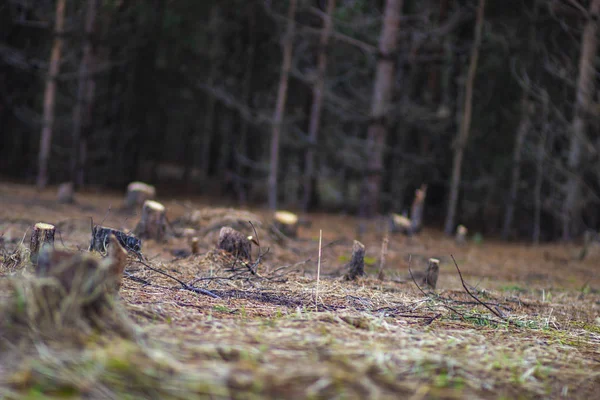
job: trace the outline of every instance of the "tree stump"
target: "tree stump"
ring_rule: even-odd
[[[293,213],[286,211],[276,211],[274,214],[274,220],[273,224],[278,230],[286,236],[294,238],[297,237],[299,223],[299,219],[297,215]]]
[[[412,234],[418,233],[422,228],[422,224],[424,204],[426,196],[427,186],[426,184],[422,184],[420,188],[415,191],[415,197],[413,203],[411,207],[410,222],[411,222],[410,228]]]
[[[422,284],[431,288],[434,289],[436,288],[439,272],[439,260],[431,257],[428,261],[428,265],[425,274],[423,278]]]
[[[87,296],[98,291],[98,286],[104,285],[106,292],[118,291],[121,286],[123,273],[126,265],[127,253],[119,243],[115,235],[111,234],[109,238],[109,256],[103,259],[84,253],[50,249],[45,249],[40,253],[39,260],[35,272],[40,277],[55,277],[67,293],[75,292],[81,295]]]
[[[59,203],[73,203],[75,202],[74,197],[74,190],[73,183],[71,182],[67,182],[59,185],[57,193],[57,199]]]
[[[163,241],[166,236],[166,208],[161,204],[152,200],[146,200],[144,203],[140,220],[134,231],[136,235],[142,238],[152,239],[158,241]]]
[[[349,270],[344,277],[345,280],[355,280],[357,277],[365,275],[364,269],[364,265],[365,247],[360,241],[355,240],[353,245],[353,249],[350,262],[345,267]]]
[[[115,229],[97,225],[93,227],[89,251],[96,251],[102,254],[106,254],[110,246],[109,235],[113,234],[124,249],[137,255],[141,251],[142,241],[134,235],[129,234]]]
[[[391,213],[389,219],[389,231],[392,233],[402,233],[408,235],[411,233],[411,228],[412,224],[410,219],[405,216],[395,213]]]
[[[50,224],[39,222],[34,225],[33,230],[30,241],[30,259],[33,264],[37,263],[39,252],[45,247],[54,248],[55,226]]]
[[[197,237],[193,237],[191,240],[191,253],[195,255],[199,253],[199,238]]]
[[[124,204],[125,208],[132,209],[143,205],[146,200],[150,200],[156,197],[156,190],[154,186],[141,182],[133,182],[128,185]]]
[[[108,249],[108,258],[107,262],[109,274],[112,276],[116,290],[119,290],[122,284],[122,279],[125,268],[127,261],[127,252],[121,245],[119,241],[115,235],[111,233],[108,240],[109,244]]]
[[[251,261],[251,243],[246,236],[230,227],[222,227],[220,231],[217,248],[229,252],[237,258]]]
[[[463,225],[459,225],[457,228],[455,238],[456,242],[460,245],[462,245],[466,243],[466,238],[468,231],[468,229]]]

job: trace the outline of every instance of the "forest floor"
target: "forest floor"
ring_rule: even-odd
[[[165,206],[174,231],[186,233],[161,244],[145,240],[142,248],[148,267],[131,256],[115,308],[124,314],[115,328],[80,330],[56,322],[57,332],[38,332],[34,325],[16,334],[0,322],[0,398],[130,398],[175,399],[204,398],[390,398],[594,398],[600,387],[600,249],[593,249],[583,262],[577,259],[580,248],[575,245],[544,245],[508,244],[485,239],[460,246],[437,231],[426,229],[414,238],[390,233],[382,280],[378,278],[383,235],[374,228],[360,239],[366,247],[367,276],[351,283],[341,278],[355,239],[357,220],[350,217],[310,213],[311,227],[301,227],[298,239],[278,238],[269,232],[269,211],[217,208],[199,199],[172,199],[159,194],[158,198]],[[91,237],[90,220],[119,229],[134,229],[139,216],[121,210],[123,195],[99,191],[79,193],[75,205],[57,204],[54,187],[40,193],[25,185],[0,184],[0,312],[28,312],[27,291],[19,291],[23,281],[39,279],[30,274],[20,242],[27,243],[33,223],[42,221],[57,225],[56,248],[86,251]],[[249,235],[255,235],[247,221],[252,220],[258,234],[262,255],[256,275],[227,255],[214,249],[220,227],[227,224]],[[412,271],[423,271],[430,256],[441,260],[437,290],[420,290],[408,276],[409,259]],[[194,293],[156,270],[169,274],[188,285],[208,290],[220,298]],[[200,238],[200,253],[189,256],[190,235]],[[322,234],[321,272],[317,282],[319,230]],[[465,289],[450,255],[455,258],[471,295]]]

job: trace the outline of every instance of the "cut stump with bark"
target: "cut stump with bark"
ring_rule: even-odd
[[[246,236],[230,227],[222,227],[220,231],[217,248],[230,253],[237,258],[245,260],[251,261],[251,242]]]
[[[95,251],[105,255],[108,251],[110,246],[110,242],[109,238],[112,233],[115,236],[119,244],[127,251],[138,255],[141,251],[142,241],[134,235],[126,233],[122,231],[107,227],[97,225],[93,227],[89,251]]]
[[[431,288],[434,289],[436,288],[439,272],[439,259],[433,258],[428,259],[428,265],[426,270],[425,275],[422,281],[422,284]]]
[[[273,223],[276,228],[282,233],[286,236],[294,238],[297,237],[299,224],[299,219],[297,215],[288,211],[276,211],[274,214],[274,219]]]
[[[356,280],[360,276],[365,276],[364,265],[365,247],[360,241],[354,240],[353,248],[350,262],[345,266],[348,270],[344,277],[345,280]]]
[[[191,253],[195,255],[199,253],[199,238],[197,237],[193,237],[191,240]]]
[[[463,225],[459,225],[456,230],[455,240],[457,244],[462,245],[466,243],[466,239],[468,231],[468,229]]]
[[[77,292],[81,295],[89,296],[94,293],[98,293],[98,286],[104,286],[106,292],[119,291],[127,258],[127,254],[118,242],[115,236],[111,234],[109,240],[111,244],[108,257],[102,259],[88,253],[72,252],[63,250],[45,249],[39,254],[39,260],[35,271],[37,276],[56,278],[67,293]]]
[[[141,182],[131,182],[128,186],[124,204],[125,208],[132,209],[143,205],[146,200],[150,200],[156,198],[156,190],[154,186]]]
[[[115,287],[118,291],[122,284],[122,279],[125,269],[127,261],[127,257],[128,253],[119,242],[119,241],[115,235],[111,233],[109,236],[108,257],[107,262],[109,274],[110,274],[114,282]]]
[[[162,204],[152,200],[146,200],[144,203],[140,220],[134,231],[137,236],[144,239],[152,239],[158,241],[163,241],[166,237],[166,209]]]
[[[57,193],[57,199],[59,203],[65,203],[70,204],[75,202],[74,193],[74,187],[72,182],[67,182],[59,185]]]
[[[410,221],[411,225],[410,224],[411,234],[419,233],[422,227],[423,212],[427,189],[427,185],[423,184],[420,188],[416,189],[415,193],[415,197],[411,207]]]
[[[38,259],[39,254],[42,249],[46,247],[53,248],[54,246],[55,230],[55,226],[50,224],[39,222],[34,225],[33,230],[30,241],[30,259],[32,263],[36,264]]]
[[[389,217],[389,231],[392,233],[402,233],[407,235],[411,235],[411,230],[412,224],[410,219],[405,216],[395,213],[391,213]]]

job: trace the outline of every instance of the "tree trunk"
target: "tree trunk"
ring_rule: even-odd
[[[201,167],[201,180],[205,183],[208,178],[210,165],[212,141],[214,134],[216,100],[213,95],[209,95],[204,118],[204,129],[202,133],[203,141]],[[217,60],[217,56],[220,44],[218,31],[221,18],[221,11],[219,5],[214,5],[211,10],[210,21],[210,31],[212,38],[210,52],[210,68],[207,83],[208,87],[213,87],[219,67]]]
[[[441,94],[440,74],[442,66],[436,63],[434,63],[429,67],[428,80],[428,95],[429,99],[433,105],[438,105],[442,99]],[[438,26],[440,26],[447,20],[450,0],[439,0]],[[444,37],[439,38],[435,38],[436,43],[436,47],[439,46],[436,50],[443,54],[444,50],[443,42],[447,39]]]
[[[328,0],[326,12],[323,16],[323,27],[321,32],[317,68],[317,76],[316,81],[313,87],[313,101],[311,107],[309,123],[309,145],[305,157],[304,190],[302,204],[303,211],[307,211],[309,207],[313,193],[315,148],[317,144],[319,128],[323,99],[323,93],[327,64],[327,48],[332,28],[332,14],[335,8],[335,0]]]
[[[536,175],[534,189],[534,221],[532,239],[534,244],[539,245],[541,233],[541,222],[542,200],[542,188],[544,181],[544,177],[545,155],[547,147],[547,140],[549,128],[549,124],[548,120],[549,114],[549,99],[547,93],[546,93],[543,99],[543,109],[542,120],[543,122],[536,153]]]
[[[395,59],[403,0],[386,0],[383,21],[383,26],[379,41],[379,59],[376,71],[372,97],[371,118],[367,134],[367,154],[368,158],[365,185],[365,192],[363,210],[369,218],[375,216],[379,210],[379,198],[380,194],[384,147],[387,131],[387,116],[392,98],[395,80]]]
[[[528,94],[527,90],[524,90],[522,102],[522,113],[520,122],[517,131],[515,142],[511,175],[511,180],[507,207],[503,225],[502,236],[504,240],[508,239],[511,230],[518,190],[519,185],[522,160],[522,152],[525,138],[531,127],[530,109],[531,105],[527,98]]]
[[[574,176],[568,178],[566,185],[566,197],[563,209],[563,240],[569,240],[573,234],[578,234],[582,226],[581,215],[581,186],[582,172],[580,168],[585,155],[584,144],[587,140],[586,131],[586,121],[595,86],[595,61],[597,50],[597,43],[598,19],[600,15],[600,0],[591,0],[589,12],[589,18],[585,26],[582,37],[582,45],[579,62],[579,74],[577,83],[575,108],[571,128],[570,145],[568,159],[568,168]]]
[[[46,187],[48,180],[48,164],[50,156],[53,129],[55,117],[55,106],[56,80],[59,73],[61,61],[61,55],[64,41],[63,36],[65,17],[66,0],[57,0],[55,20],[54,41],[51,54],[49,71],[47,79],[44,97],[43,116],[43,123],[40,140],[40,144],[38,162],[38,168],[37,185],[40,189]]]
[[[482,40],[482,31],[484,20],[484,12],[486,0],[479,0],[475,30],[475,37],[471,52],[470,61],[465,89],[464,106],[464,113],[460,125],[459,133],[455,143],[454,155],[452,169],[452,175],[450,185],[450,193],[444,231],[447,235],[451,235],[454,227],[456,214],[461,177],[461,169],[464,152],[470,131],[472,112],[473,88],[476,75],[479,55],[479,50]]]
[[[283,42],[283,59],[280,78],[276,105],[273,118],[272,134],[270,150],[270,162],[268,182],[268,197],[269,207],[274,211],[277,207],[277,199],[278,191],[277,178],[279,159],[279,145],[285,107],[287,96],[288,81],[291,68],[293,52],[293,43],[295,27],[295,17],[297,0],[290,0],[287,19],[288,18],[287,28]]]
[[[242,99],[245,105],[250,106],[252,83],[254,68],[256,48],[256,11],[254,6],[250,4],[248,16],[248,46],[246,50],[246,67],[244,77],[242,93]],[[246,204],[247,200],[246,169],[240,160],[242,156],[248,158],[248,137],[249,123],[247,119],[242,116],[240,119],[241,124],[239,133],[240,137],[236,151],[236,181],[238,198],[239,204]]]
[[[505,241],[509,238],[514,216],[514,211],[517,200],[518,190],[520,182],[521,167],[522,161],[522,152],[526,136],[531,128],[531,118],[533,110],[533,105],[528,101],[529,93],[529,87],[523,87],[521,106],[521,118],[516,134],[510,185],[508,201],[502,232],[502,237]],[[529,36],[526,47],[527,55],[525,56],[526,68],[531,68],[535,50],[536,32],[536,26],[539,10],[538,3],[533,5],[534,8],[532,17],[528,20],[529,26]],[[523,10],[527,13],[526,5]]]
[[[86,140],[82,140],[82,134],[83,126],[89,129],[91,114],[91,104],[93,100],[94,88],[92,75],[92,67],[93,47],[91,38],[94,28],[94,23],[97,12],[97,0],[88,0],[85,19],[83,52],[78,73],[78,81],[77,100],[73,112],[72,142],[70,166],[70,170],[71,180],[75,187],[83,185],[83,169],[87,147]]]

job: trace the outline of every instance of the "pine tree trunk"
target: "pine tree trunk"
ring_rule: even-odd
[[[475,37],[471,52],[470,61],[467,77],[464,100],[464,113],[460,125],[459,133],[454,144],[454,153],[450,186],[450,193],[444,231],[448,235],[452,235],[455,222],[461,178],[461,170],[464,151],[469,137],[472,114],[472,105],[473,89],[478,65],[479,51],[482,39],[482,31],[484,20],[484,12],[486,0],[479,0],[475,30]]]
[[[600,15],[600,0],[591,0],[589,12],[589,18],[585,26],[582,37],[582,45],[579,62],[579,74],[577,83],[575,111],[571,126],[569,155],[568,156],[568,168],[574,176],[568,178],[566,185],[566,197],[563,207],[563,240],[569,240],[573,234],[578,234],[582,227],[581,214],[581,186],[582,172],[580,168],[585,155],[584,144],[587,140],[586,128],[586,119],[595,89],[595,61],[597,50],[598,19]]]
[[[322,107],[324,84],[327,66],[327,48],[333,24],[331,16],[335,8],[335,0],[328,0],[326,12],[323,16],[323,26],[320,38],[320,43],[317,66],[317,77],[313,89],[313,99],[311,107],[309,122],[309,145],[305,157],[305,170],[303,180],[304,193],[303,191],[302,209],[307,212],[313,195],[315,148],[317,144]]]
[[[387,116],[395,85],[395,59],[403,0],[386,0],[383,21],[383,25],[378,47],[380,55],[376,71],[372,97],[371,118],[367,134],[367,153],[368,157],[365,184],[365,194],[364,199],[366,203],[362,207],[368,217],[374,217],[379,212],[379,200],[381,188],[381,181],[383,166],[384,146],[387,133]]]
[[[531,127],[530,109],[531,105],[527,99],[528,93],[524,90],[522,102],[522,113],[520,122],[517,131],[513,156],[513,160],[511,174],[511,181],[509,191],[508,202],[505,215],[502,233],[502,237],[505,241],[510,235],[514,213],[515,206],[517,199],[518,189],[520,181],[522,158],[522,152],[525,138]]]
[[[537,145],[536,158],[536,172],[534,188],[534,219],[532,239],[534,244],[539,245],[541,233],[541,222],[542,200],[542,188],[544,181],[545,153],[548,146],[548,139],[549,124],[548,120],[549,116],[549,101],[548,96],[546,93],[543,99],[543,111],[542,118],[543,124]]]
[[[245,104],[250,106],[252,83],[254,68],[256,48],[256,11],[254,6],[250,4],[248,14],[248,46],[246,50],[246,67],[244,77],[242,93],[242,99]],[[240,116],[240,139],[236,149],[236,183],[239,204],[246,204],[247,200],[246,169],[240,160],[242,156],[248,158],[248,137],[249,123],[246,118]]]
[[[40,144],[38,160],[38,166],[37,185],[40,189],[46,187],[48,180],[48,164],[50,156],[52,138],[55,116],[55,108],[56,82],[60,69],[62,48],[64,43],[63,36],[65,17],[66,0],[57,0],[56,6],[55,25],[54,33],[55,37],[51,54],[49,71],[47,79],[44,97],[43,116],[43,123],[40,140]]]
[[[77,100],[73,112],[72,146],[71,151],[70,169],[71,181],[76,187],[83,185],[83,170],[87,147],[86,140],[82,140],[82,133],[83,127],[89,128],[91,115],[91,104],[93,100],[94,88],[92,73],[92,67],[93,49],[91,37],[94,29],[94,23],[97,12],[97,0],[88,0],[85,19],[85,33],[82,56],[78,72],[78,79]]]
[[[274,211],[277,207],[277,197],[278,193],[277,176],[279,164],[279,145],[285,107],[287,96],[288,81],[291,68],[293,52],[293,43],[295,28],[295,19],[297,0],[290,0],[288,15],[287,29],[282,43],[283,57],[276,106],[274,111],[270,152],[270,161],[268,183],[268,199],[269,207]]]
[[[201,172],[201,177],[204,185],[208,179],[211,157],[212,140],[214,136],[215,124],[215,116],[216,100],[214,96],[209,94],[204,119],[204,128],[202,134],[203,140],[202,147]],[[220,43],[218,30],[221,18],[221,11],[219,5],[214,5],[211,10],[210,21],[210,32],[212,36],[210,52],[210,68],[207,83],[208,87],[213,87],[215,82],[219,66],[217,59]]]

